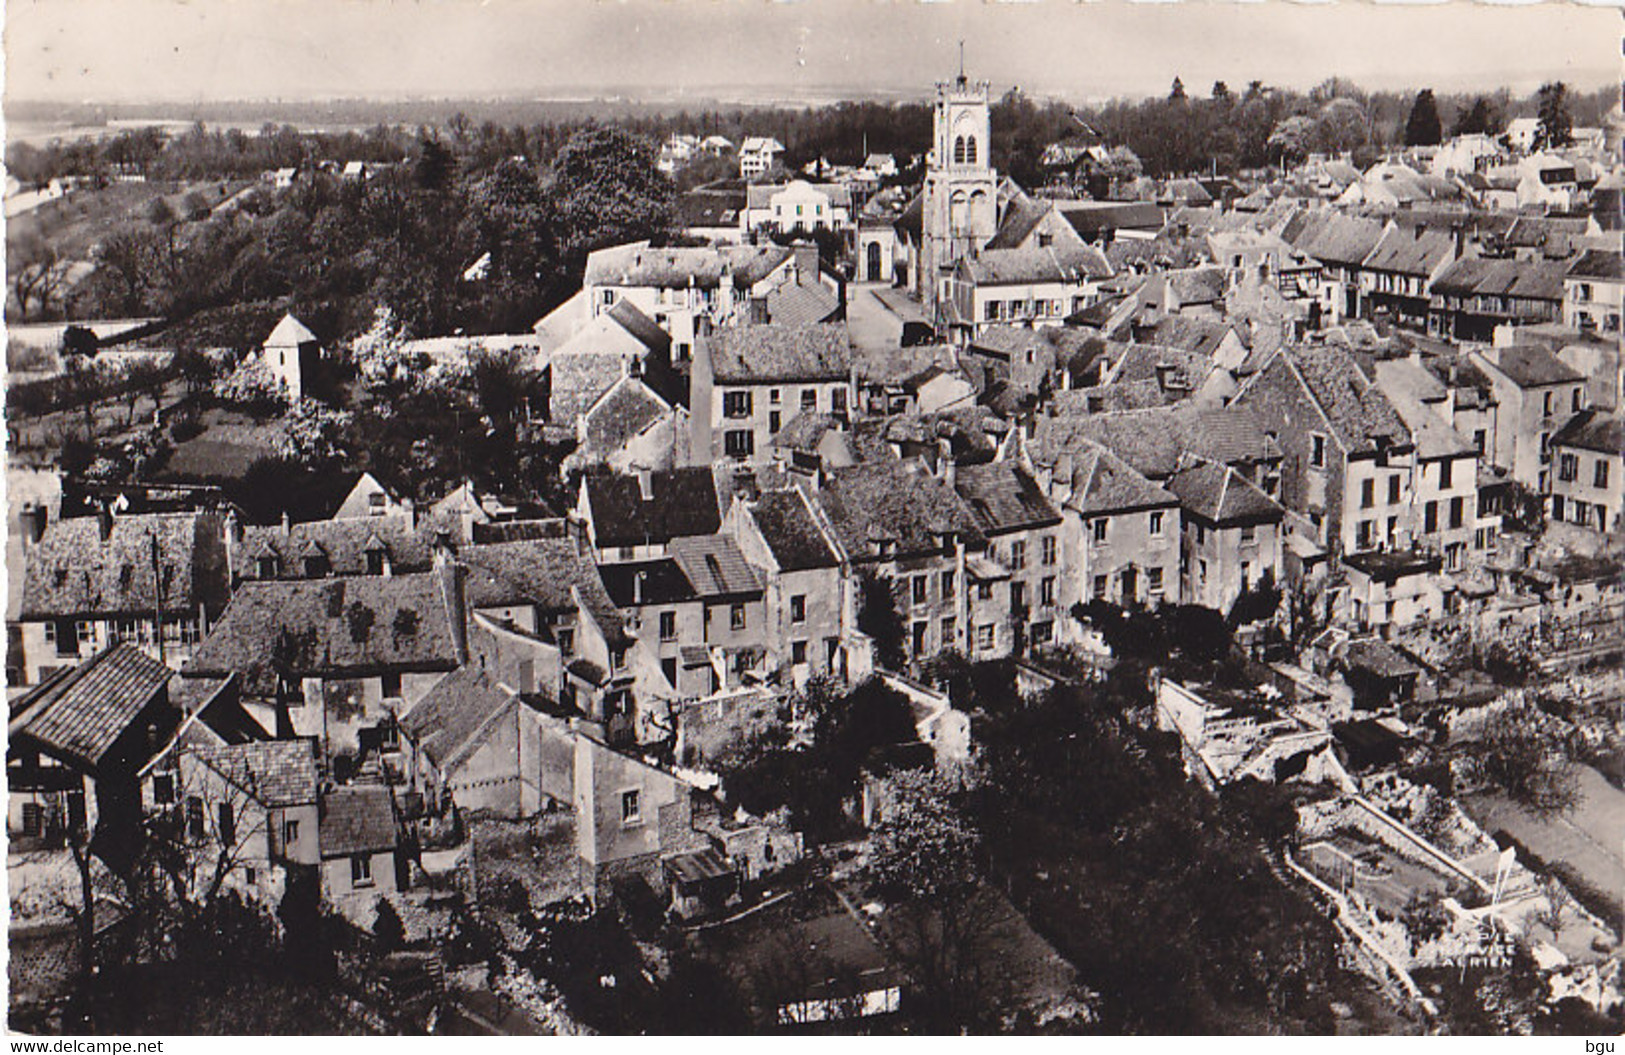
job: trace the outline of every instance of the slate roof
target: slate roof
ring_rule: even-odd
[[[900,232],[910,236],[914,242],[918,243],[922,237],[923,223],[923,194],[916,194],[909,202],[900,214],[894,224],[894,228]]]
[[[1424,459],[1434,459],[1474,453],[1475,448],[1424,403],[1428,400],[1443,400],[1448,394],[1444,384],[1425,367],[1408,359],[1379,360],[1375,365],[1377,383],[1411,431],[1418,456]]]
[[[721,528],[715,481],[709,466],[654,471],[649,474],[650,498],[643,499],[638,476],[629,474],[597,473],[588,474],[585,484],[597,546],[608,547],[670,542],[673,537],[714,534]]]
[[[727,535],[692,536],[673,539],[669,547],[670,554],[693,587],[697,596],[704,598],[735,597],[760,593],[763,585],[760,577],[748,563],[734,540]]]
[[[1530,388],[1583,381],[1584,377],[1544,348],[1536,345],[1526,344],[1501,348],[1492,353],[1491,360],[1501,372],[1520,388]]]
[[[363,853],[389,852],[397,846],[398,836],[390,788],[384,787],[344,787],[330,790],[323,799],[319,827],[322,858],[331,858]]]
[[[1154,381],[1161,385],[1165,374],[1168,388],[1181,388],[1193,393],[1218,367],[1208,355],[1186,349],[1155,344],[1134,343],[1124,350],[1112,379],[1114,384],[1129,384],[1142,381]]]
[[[1625,456],[1625,418],[1594,409],[1590,409],[1577,413],[1557,433],[1550,442],[1565,446],[1581,448],[1616,457]]]
[[[489,679],[483,671],[473,666],[464,666],[444,677],[400,719],[402,730],[441,768],[449,767],[464,759],[479,746],[479,735],[495,720],[516,706],[516,699]]]
[[[775,245],[684,248],[653,248],[645,241],[598,250],[589,254],[584,275],[584,286],[605,286],[671,288],[718,288],[726,273],[736,288],[750,288],[790,257],[792,249]]]
[[[267,696],[276,691],[279,673],[289,677],[358,677],[390,672],[451,670],[459,663],[459,629],[453,622],[450,576],[438,571],[400,575],[252,582],[242,583],[215,627],[197,648],[186,671],[190,674],[219,675],[236,672],[243,676],[245,694]]]
[[[839,566],[840,557],[818,526],[807,500],[799,489],[791,488],[786,490],[764,492],[750,507],[751,514],[780,569],[787,572]]]
[[[960,261],[973,281],[979,285],[1014,285],[1040,283],[1073,282],[1110,277],[1113,272],[1110,264],[1100,250],[1092,246],[1069,246],[1058,246],[994,249],[984,250],[976,256]]]
[[[1625,256],[1619,252],[1593,248],[1588,249],[1575,260],[1568,270],[1568,277],[1574,279],[1598,279],[1620,281],[1625,278]]]
[[[428,533],[413,529],[403,517],[380,517],[308,522],[290,525],[285,535],[282,526],[244,526],[237,573],[244,578],[261,579],[257,561],[268,556],[278,562],[274,578],[303,578],[302,557],[313,551],[327,558],[332,575],[367,575],[367,552],[380,548],[388,555],[392,573],[424,570],[432,564],[432,544]]]
[[[161,594],[166,614],[194,610],[200,604],[213,611],[225,602],[229,590],[221,516],[208,512],[114,516],[108,540],[101,539],[99,516],[78,517],[50,522],[40,541],[26,552],[20,616],[24,620],[87,615],[152,614]],[[158,570],[155,582],[152,541],[156,539]]]
[[[1282,507],[1231,467],[1206,461],[1196,461],[1177,472],[1167,481],[1167,489],[1178,497],[1182,508],[1213,524],[1223,525],[1261,521],[1279,521],[1284,515]]]
[[[806,452],[814,451],[826,433],[841,427],[832,414],[809,410],[797,412],[770,441],[771,446]]]
[[[951,488],[912,465],[899,462],[874,462],[831,471],[823,487],[812,496],[824,511],[840,544],[853,559],[861,560],[875,556],[875,543],[884,540],[894,543],[899,556],[940,551],[940,543],[933,535],[952,531],[973,546],[985,541],[973,517]]]
[[[977,520],[984,533],[991,536],[1011,531],[1059,524],[1061,517],[1028,472],[1017,463],[1003,461],[956,467],[955,489]]]
[[[31,738],[54,755],[94,770],[122,735],[164,689],[175,672],[133,647],[123,643],[114,645],[81,664],[65,670],[31,690],[13,704],[7,734],[14,742],[19,737]]]
[[[191,752],[200,761],[230,781],[260,804],[270,809],[318,803],[317,741],[313,737],[286,740],[258,740],[235,744],[194,747]]]
[[[853,360],[847,329],[843,322],[810,326],[792,326],[768,323],[724,328],[702,338],[709,353],[713,376],[718,384],[756,384],[780,381],[832,381],[848,378]]]
[[[1454,241],[1448,233],[1426,230],[1419,236],[1407,228],[1396,226],[1386,231],[1362,266],[1366,269],[1397,273],[1415,277],[1426,277],[1454,254]]]

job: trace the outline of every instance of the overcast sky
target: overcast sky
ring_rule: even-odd
[[[1587,89],[1619,77],[1621,16],[1617,8],[1552,2],[1524,6],[1253,2],[1128,3],[1123,0],[986,3],[978,0],[791,0],[85,0],[10,0],[6,5],[7,95],[13,98],[102,101],[287,98],[594,94],[606,88],[687,89],[781,89],[786,95],[839,88],[921,91],[957,66],[957,40],[965,39],[967,72],[1005,87],[1085,98],[1165,92],[1174,75],[1203,95],[1214,79],[1307,87],[1335,73],[1371,88],[1433,87],[1442,90],[1506,86],[1522,93],[1555,76]]]

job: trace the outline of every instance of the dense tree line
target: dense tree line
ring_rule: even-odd
[[[94,271],[77,292],[77,311],[86,316],[158,315],[175,318],[256,303],[288,304],[329,319],[328,339],[356,333],[369,324],[377,307],[387,307],[411,336],[488,332],[521,332],[577,288],[586,253],[601,245],[666,234],[673,213],[674,187],[654,170],[654,148],[648,141],[611,127],[578,131],[545,167],[506,154],[486,164],[473,153],[459,153],[455,131],[450,141],[427,134],[414,142],[406,161],[362,182],[315,172],[286,191],[258,188],[235,208],[192,223],[166,214],[130,223],[101,240],[94,257]]]

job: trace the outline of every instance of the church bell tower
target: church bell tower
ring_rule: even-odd
[[[968,81],[962,69],[956,79],[937,84],[934,112],[934,138],[927,165],[922,216],[923,258],[918,272],[919,294],[935,324],[942,326],[950,294],[949,279],[959,260],[977,254],[995,235],[997,228],[996,174],[991,164],[989,85],[984,81]]]

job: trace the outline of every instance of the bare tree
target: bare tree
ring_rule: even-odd
[[[22,239],[13,248],[12,292],[16,300],[20,319],[25,322],[46,313],[52,301],[58,298],[66,282],[70,263],[61,259],[57,249],[42,238],[36,236]]]

